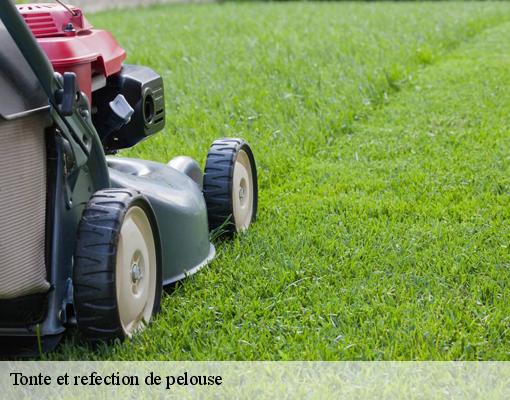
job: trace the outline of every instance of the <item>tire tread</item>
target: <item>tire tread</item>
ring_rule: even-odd
[[[233,210],[232,187],[233,174],[237,155],[242,148],[249,154],[252,162],[255,194],[253,216],[252,220],[255,220],[256,215],[258,195],[256,167],[252,152],[249,146],[244,140],[236,138],[223,138],[215,141],[211,146],[207,157],[205,169],[203,189],[204,197],[207,205],[209,222],[209,229],[212,231],[223,226],[227,235],[231,236],[236,233],[236,228],[233,219]]]
[[[119,315],[116,297],[115,266],[118,240],[123,219],[131,204],[138,198],[143,198],[138,191],[123,189],[106,189],[98,192],[92,196],[83,214],[78,230],[77,243],[75,251],[73,276],[74,292],[74,301],[78,328],[83,337],[91,343],[108,342],[125,337]]]

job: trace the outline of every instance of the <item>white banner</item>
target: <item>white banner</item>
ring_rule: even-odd
[[[160,398],[269,399],[336,399],[340,398],[369,399],[510,399],[510,363],[498,362],[0,362],[0,398],[5,399],[156,399]]]

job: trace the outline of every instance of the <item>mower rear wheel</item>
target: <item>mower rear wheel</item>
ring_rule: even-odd
[[[247,230],[251,224],[256,218],[258,202],[258,192],[257,173],[255,161],[252,151],[248,143],[241,139],[231,139],[227,138],[216,140],[211,146],[207,158],[204,177],[203,190],[207,206],[210,230],[221,228],[229,235]]]
[[[160,246],[157,227],[153,212],[148,202],[139,192],[125,189],[110,189],[97,192],[90,200],[84,212],[79,226],[77,242],[74,259],[73,281],[74,285],[74,299],[78,328],[86,339],[93,342],[108,341],[130,337],[145,327],[154,313],[159,310],[162,288],[162,275],[160,257]]]

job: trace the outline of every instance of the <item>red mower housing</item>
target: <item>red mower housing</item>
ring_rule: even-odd
[[[120,72],[122,68],[122,64],[126,57],[126,52],[109,32],[102,30],[94,29],[84,16],[82,10],[73,6],[65,6],[55,3],[47,3],[43,4],[31,4],[17,5],[17,8],[55,69],[58,73],[73,72],[77,75],[77,81],[82,92],[92,101],[92,92],[95,88],[104,86],[107,78]]]

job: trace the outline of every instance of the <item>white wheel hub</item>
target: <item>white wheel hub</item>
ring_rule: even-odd
[[[249,226],[251,222],[253,214],[253,203],[254,199],[252,166],[248,155],[244,150],[240,150],[238,154],[234,167],[232,194],[233,199],[233,216],[237,232],[245,231]]]
[[[155,301],[156,289],[157,262],[155,242],[150,222],[144,210],[137,206],[132,206],[126,213],[120,232],[117,250],[116,265],[116,292],[119,315],[124,332],[129,338],[134,333],[144,328],[151,318]]]

